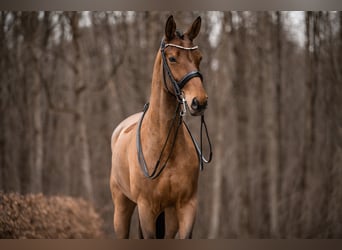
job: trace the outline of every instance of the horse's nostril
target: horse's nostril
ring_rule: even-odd
[[[208,100],[206,99],[203,104],[203,106],[202,104],[203,108],[207,108],[208,104]]]
[[[198,110],[200,105],[199,104],[198,100],[196,99],[198,98],[195,98],[192,100],[191,107],[193,110]]]
[[[192,100],[191,107],[192,109],[196,111],[202,110],[206,108],[207,108],[208,102],[206,99],[202,104],[197,100],[199,99],[195,98]]]

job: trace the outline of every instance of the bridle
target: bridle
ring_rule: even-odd
[[[162,57],[163,65],[163,73],[164,85],[169,93],[176,96],[178,101],[183,103],[184,100],[181,89],[193,78],[198,76],[203,82],[203,77],[201,73],[198,71],[192,71],[186,74],[183,78],[178,81],[175,80],[166,59],[165,50],[168,47],[175,47],[179,49],[186,50],[194,50],[198,49],[198,46],[190,47],[185,47],[178,45],[169,43],[165,43],[164,39],[163,38],[160,48]],[[165,70],[172,84],[174,89],[174,93],[171,92],[167,86],[166,80],[165,77]]]
[[[198,49],[198,46],[189,47],[185,47],[178,45],[169,43],[165,43],[164,39],[163,39],[160,47],[163,65],[163,80],[166,90],[171,94],[175,96],[178,102],[171,125],[170,126],[167,137],[155,166],[151,174],[149,173],[145,159],[142,151],[141,140],[141,128],[144,117],[149,107],[149,103],[145,104],[143,112],[137,128],[136,142],[139,164],[145,176],[150,179],[154,179],[158,177],[166,166],[172,154],[179,128],[183,122],[191,138],[196,150],[200,164],[200,169],[203,170],[203,164],[211,162],[212,158],[212,147],[209,136],[207,126],[204,119],[204,115],[201,116],[200,141],[200,146],[196,141],[183,117],[186,112],[186,108],[187,104],[182,92],[182,88],[194,77],[199,77],[203,82],[203,75],[198,71],[191,71],[178,81],[175,80],[166,59],[165,50],[168,47],[175,47],[184,50],[194,50]],[[178,124],[171,144],[171,149],[163,165],[160,166],[162,157],[168,141],[169,141],[172,129],[176,122],[177,118],[177,114],[179,114]],[[207,160],[202,154],[203,145],[203,127],[204,127],[209,147],[209,156]],[[165,74],[165,70],[173,86],[174,92],[171,92],[167,86]],[[182,111],[180,111],[180,107],[181,103],[183,107]]]

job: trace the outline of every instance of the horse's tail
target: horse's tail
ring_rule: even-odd
[[[156,238],[159,239],[163,239],[165,236],[165,213],[164,211],[157,217],[156,224]]]

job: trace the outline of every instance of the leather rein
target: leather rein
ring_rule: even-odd
[[[163,63],[163,77],[164,85],[169,93],[175,96],[178,102],[166,139],[156,163],[151,174],[149,173],[142,149],[141,140],[141,129],[143,120],[149,107],[149,103],[145,104],[143,112],[137,128],[136,140],[136,144],[139,163],[144,176],[150,179],[155,179],[160,175],[166,166],[172,154],[179,128],[183,122],[191,138],[196,150],[199,160],[199,167],[202,171],[204,167],[204,163],[209,163],[212,159],[212,147],[208,132],[207,126],[203,115],[201,115],[200,140],[200,144],[198,144],[191,132],[187,124],[183,118],[186,112],[186,108],[187,104],[182,92],[182,88],[194,77],[198,77],[203,80],[202,74],[198,71],[192,71],[186,74],[180,81],[176,81],[172,74],[166,59],[165,50],[168,47],[174,47],[185,50],[194,50],[198,48],[198,46],[190,47],[185,47],[174,44],[167,44],[162,40],[160,49]],[[172,129],[176,122],[177,118],[177,114],[179,114],[178,122],[174,136],[171,143],[171,149],[166,158],[165,162],[161,166],[161,159],[164,153],[167,144],[170,139]],[[209,147],[209,155],[208,159],[203,156],[203,128]],[[174,92],[171,92],[167,86],[165,75],[165,70],[172,84]],[[180,110],[181,105],[184,107]]]

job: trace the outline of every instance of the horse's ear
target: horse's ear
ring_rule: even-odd
[[[196,18],[196,19],[186,33],[191,41],[196,38],[199,33],[201,26],[201,18],[200,16]]]
[[[167,20],[165,28],[165,36],[168,41],[172,40],[175,36],[176,26],[176,24],[172,15],[167,19]]]

